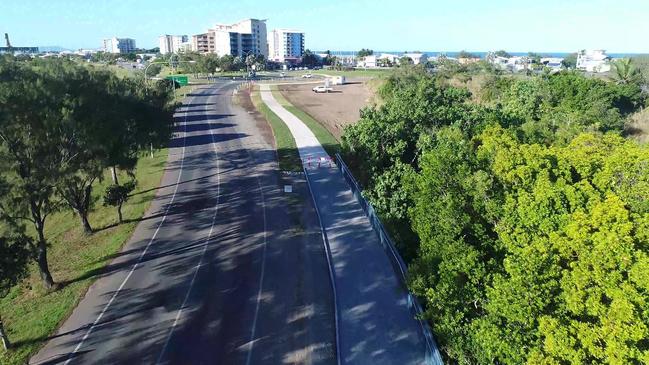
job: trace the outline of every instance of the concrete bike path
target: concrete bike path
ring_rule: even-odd
[[[317,207],[321,215],[323,227],[328,236],[338,299],[338,310],[340,314],[339,333],[341,364],[420,364],[433,363],[420,322],[414,318],[409,308],[407,290],[403,286],[361,206],[337,168],[329,167],[329,163],[322,163],[319,167],[318,160],[330,158],[312,132],[301,120],[281,106],[273,96],[268,85],[260,85],[261,98],[273,112],[283,120],[292,133],[310,181]]]

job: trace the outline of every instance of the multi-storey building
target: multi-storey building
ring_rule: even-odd
[[[270,32],[268,43],[269,60],[284,63],[297,63],[304,53],[305,48],[304,33],[299,31],[286,29],[276,29]]]
[[[234,24],[228,25],[218,24],[203,34],[199,34],[192,37],[192,47],[195,51],[203,53],[217,53],[219,56],[228,55],[243,57],[250,54],[268,56],[267,33],[265,20],[251,19],[247,19]]]
[[[215,53],[214,37],[214,33],[203,33],[201,34],[193,35],[191,43],[192,43],[191,48],[194,51],[201,53]]]
[[[114,38],[104,39],[103,42],[103,48],[104,52],[111,53],[117,53],[115,54],[124,53],[129,53],[134,52],[136,48],[136,44],[134,39],[128,38],[122,38],[112,37]]]
[[[176,53],[186,48],[188,43],[188,35],[163,35],[159,37],[159,46],[161,54]]]

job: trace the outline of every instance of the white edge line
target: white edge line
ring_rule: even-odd
[[[314,193],[311,184],[308,171],[303,160],[303,170],[310,195],[312,199],[320,227],[325,252],[325,256],[328,266],[330,282],[332,289],[334,316],[335,345],[336,349],[336,363],[340,365],[342,360],[340,334],[340,318],[337,294],[337,288],[335,274],[335,268],[332,262],[333,259],[326,229],[323,223]],[[268,92],[270,98],[276,102],[279,106],[279,107],[299,120],[303,124],[300,119],[284,108],[273,96],[269,86],[267,86],[260,84],[260,96],[262,90]],[[287,126],[289,125],[282,120]],[[250,365],[248,361],[246,365]],[[266,105],[270,108],[270,105]]]
[[[150,240],[134,265],[128,274],[124,279],[109,301],[92,324],[74,350],[68,356],[68,358],[63,365],[68,365],[75,355],[83,345],[106,312],[139,265],[143,259],[151,245],[156,238],[159,231],[165,221],[170,208],[175,199],[178,189],[179,184],[181,179],[185,156],[187,127],[186,120],[187,122],[188,111],[185,111],[184,124],[185,128],[183,138],[183,145],[180,169],[179,170],[177,182],[176,182],[173,194],[165,209],[164,215]]]
[[[307,168],[303,167],[308,188],[320,227],[326,259],[328,266],[329,278],[332,291],[332,295],[334,314],[334,327],[336,352],[335,350],[336,358],[336,364],[340,365],[342,360],[340,336],[340,319],[336,280],[335,275],[335,268],[332,262],[333,260],[331,249],[326,231],[314,193],[311,184]]]
[[[259,175],[256,175],[257,184],[259,189],[262,202],[263,230],[264,228],[263,239],[262,263],[259,282],[259,287],[257,295],[255,309],[249,342],[249,346],[246,361],[246,365],[250,365],[254,346],[254,339],[256,332],[256,328],[258,319],[265,274],[265,268],[267,252],[267,220],[265,199],[264,190]],[[249,150],[245,148],[249,157],[252,163],[252,156]]]
[[[163,347],[155,364],[161,363],[172,336],[189,298],[193,288],[196,278],[203,263],[203,261],[207,248],[212,236],[218,213],[220,202],[220,187],[221,183],[220,174],[219,156],[212,128],[210,131],[214,153],[216,154],[217,184],[217,197],[209,233],[205,240],[202,252],[198,265],[197,265],[188,290],[185,296],[182,304],[177,313],[173,324],[170,329]],[[208,124],[213,124],[210,120]]]

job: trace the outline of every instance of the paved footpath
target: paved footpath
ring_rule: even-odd
[[[267,85],[261,85],[261,97],[268,107],[286,123],[293,135],[305,166],[329,241],[337,289],[340,318],[339,323],[341,364],[422,364],[433,363],[420,322],[414,318],[409,309],[407,291],[400,283],[391,263],[361,206],[337,168],[321,167],[315,162],[328,155],[308,127],[298,118],[289,112],[276,101]]]

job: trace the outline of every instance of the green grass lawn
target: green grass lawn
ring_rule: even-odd
[[[330,156],[333,156],[340,151],[340,144],[332,134],[321,124],[307,113],[291,104],[280,92],[275,85],[271,86],[272,93],[276,100],[286,109],[297,117],[313,132],[315,136]]]
[[[42,285],[36,267],[31,267],[29,276],[20,284],[11,289],[8,295],[0,300],[0,312],[10,339],[15,346],[7,352],[0,349],[0,363],[8,365],[25,364],[30,356],[37,351],[67,317],[83,296],[90,285],[96,278],[91,273],[109,263],[111,255],[117,253],[132,234],[138,222],[134,221],[116,226],[117,216],[115,208],[102,206],[100,197],[106,186],[113,183],[107,171],[102,182],[95,184],[93,192],[95,203],[89,218],[96,232],[90,236],[84,235],[78,219],[72,212],[66,210],[51,216],[46,223],[46,233],[50,246],[48,253],[50,268],[55,281],[68,284],[59,289],[50,293],[46,292]],[[157,151],[154,158],[142,156],[135,171],[138,184],[136,191],[123,208],[123,212],[125,220],[136,220],[142,217],[155,195],[164,170],[167,158],[167,150]],[[128,179],[125,173],[120,173],[119,177],[123,183]]]
[[[280,170],[287,171],[302,171],[302,165],[296,143],[289,129],[283,121],[261,100],[261,96],[259,91],[256,87],[251,93],[251,99],[254,106],[265,118],[271,127],[275,139],[279,166]]]
[[[187,94],[189,94],[193,92],[196,86],[191,84],[189,85],[182,86],[175,90],[174,98],[174,102],[178,103],[182,102],[185,98]]]

